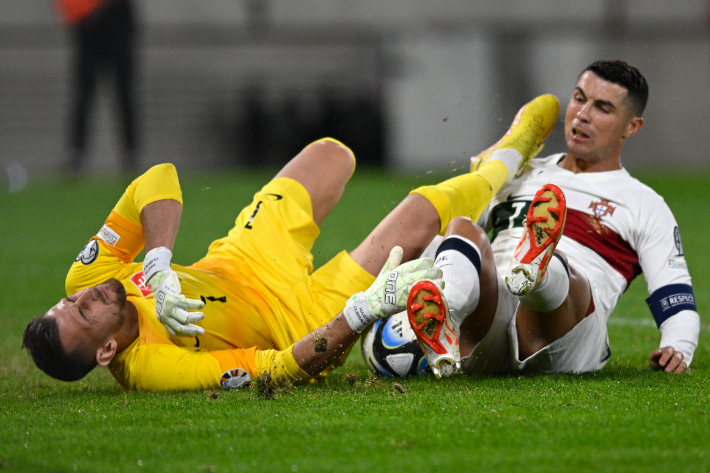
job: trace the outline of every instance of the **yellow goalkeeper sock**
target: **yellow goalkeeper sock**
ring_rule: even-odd
[[[508,176],[508,169],[503,162],[496,160],[490,160],[480,167],[477,171],[458,176],[433,186],[424,186],[410,192],[420,194],[432,203],[438,212],[441,224],[440,229],[440,235],[444,234],[449,223],[453,219],[460,216],[467,217],[475,222],[504,184]]]

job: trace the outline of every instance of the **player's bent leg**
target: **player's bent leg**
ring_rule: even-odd
[[[543,143],[554,127],[559,113],[559,103],[553,95],[545,95],[537,98],[524,106],[518,113],[509,130],[499,141],[472,160],[471,172],[448,180],[433,186],[423,186],[411,192],[422,195],[433,204],[440,216],[440,235],[444,234],[450,221],[457,217],[468,217],[475,222],[502,186],[511,181],[515,175],[523,171],[528,161],[539,152]]]
[[[586,276],[577,271],[572,271],[563,255],[554,252],[562,234],[566,219],[566,201],[563,191],[554,184],[546,184],[536,194],[526,216],[523,235],[514,253],[505,277],[505,284],[510,292],[521,297],[516,316],[516,325],[521,357],[529,356],[563,336],[590,312],[591,294]]]
[[[460,330],[460,351],[463,358],[467,357],[478,343],[483,339],[490,329],[497,309],[498,291],[497,273],[493,253],[488,236],[483,229],[468,219],[464,218],[459,218],[452,221],[447,230],[446,237],[457,235],[465,238],[475,245],[480,257],[480,271],[478,275],[479,285],[479,302],[472,312],[464,315]],[[455,286],[454,281],[447,280],[449,272],[442,266],[444,273],[444,278],[449,286]]]
[[[478,171],[455,177],[434,186],[425,186],[412,191],[375,229],[351,255],[360,265],[374,275],[381,268],[389,253],[389,249],[396,245],[402,246],[404,252],[402,262],[419,257],[437,234],[444,234],[452,221],[460,216],[473,220],[477,219],[490,202],[492,198],[505,183],[508,176],[507,166],[497,160],[485,165]]]
[[[403,261],[418,257],[436,235],[445,233],[450,223],[457,217],[466,217],[475,221],[489,204],[493,197],[534,154],[553,128],[559,112],[559,105],[555,96],[541,96],[525,106],[505,136],[489,150],[490,154],[501,154],[481,161],[472,172],[452,178],[433,186],[424,186],[416,189],[396,208],[381,223],[350,256],[375,276],[384,263],[391,248],[399,244],[404,250]],[[504,156],[511,156],[514,161],[508,162]],[[431,226],[437,226],[433,232]]]
[[[354,172],[355,166],[355,156],[348,147],[336,140],[329,138],[323,138],[308,145],[297,155],[288,162],[275,178],[285,177],[293,179],[303,185],[310,195],[314,222],[319,226],[341,198],[345,185]]]
[[[549,284],[547,291],[556,292],[556,286],[565,286],[565,278],[569,281],[567,294],[559,305],[553,309],[545,310],[544,303],[554,305],[555,296],[546,296],[549,302],[542,300],[530,300],[530,295],[522,298],[516,313],[516,327],[520,357],[521,361],[561,338],[594,311],[594,306],[589,282],[583,272],[568,264],[565,256],[558,251],[546,274]]]
[[[416,194],[410,194],[393,210],[388,214],[350,255],[354,261],[373,276],[377,275],[389,256],[391,249],[395,246],[400,246],[403,250],[402,263],[419,257],[439,231],[440,221],[436,208],[423,196]]]
[[[505,282],[510,292],[519,296],[524,296],[534,290],[542,281],[557,244],[561,238],[566,218],[566,203],[564,194],[559,187],[553,184],[546,184],[536,194],[529,208],[524,224],[524,232],[505,275]]]
[[[485,232],[467,218],[459,218],[452,221],[447,231],[446,237],[439,247],[434,267],[443,270],[443,282],[426,280],[416,283],[410,292],[407,308],[410,323],[427,357],[430,366],[437,377],[448,377],[459,371],[461,355],[468,356],[477,342],[486,334],[491,325],[496,308],[497,298],[497,284],[491,248]],[[460,343],[461,336],[465,341],[464,345]]]

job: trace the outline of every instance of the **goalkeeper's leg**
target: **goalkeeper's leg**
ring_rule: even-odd
[[[310,197],[314,222],[319,226],[341,198],[345,185],[354,172],[356,162],[354,154],[347,146],[332,138],[323,138],[308,145],[285,165],[275,178],[289,178],[298,182],[305,187]]]

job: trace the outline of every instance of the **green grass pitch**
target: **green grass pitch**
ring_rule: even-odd
[[[691,375],[656,374],[647,368],[647,356],[660,339],[644,300],[647,294],[642,276],[623,297],[608,325],[613,354],[607,367],[597,374],[455,379],[440,383],[430,376],[400,381],[404,394],[393,388],[393,381],[370,376],[356,348],[345,366],[330,374],[324,382],[277,393],[270,401],[249,390],[178,393],[126,393],[105,370],[97,370],[79,383],[58,383],[39,372],[19,346],[24,325],[62,297],[66,270],[89,236],[96,233],[127,182],[99,178],[72,185],[50,180],[34,183],[21,193],[0,195],[0,470],[36,472],[117,472],[364,471],[595,471],[710,472],[710,260],[708,232],[710,193],[707,174],[646,174],[639,177],[663,195],[679,221],[703,325]],[[229,230],[237,214],[270,173],[182,174],[185,208],[173,260],[186,265],[202,256],[210,242]],[[444,179],[446,172],[408,175],[358,170],[336,211],[326,221],[314,250],[316,267],[341,249],[353,249],[368,232],[411,188]]]

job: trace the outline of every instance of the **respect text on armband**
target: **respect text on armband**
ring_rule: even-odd
[[[663,310],[666,310],[677,306],[683,304],[695,304],[694,298],[693,294],[677,294],[661,299],[660,303]]]

